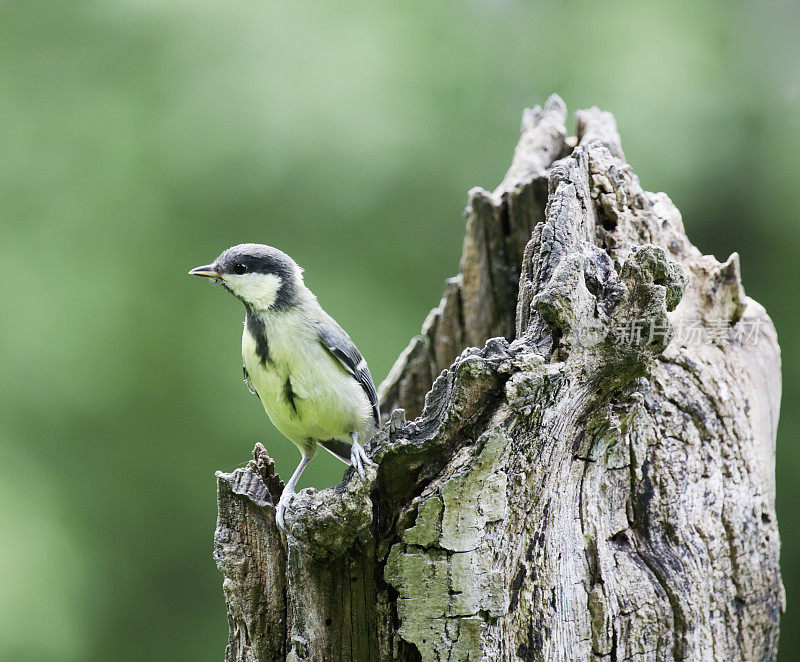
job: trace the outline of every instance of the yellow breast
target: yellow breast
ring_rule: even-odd
[[[256,351],[256,341],[246,327],[242,339],[242,352],[244,365],[250,376],[250,380],[272,422],[280,432],[307,454],[313,454],[313,447],[318,440],[337,439],[350,443],[350,432],[360,432],[371,420],[370,402],[360,385],[316,339],[302,329],[273,327],[266,331],[269,347],[269,359],[263,362]]]

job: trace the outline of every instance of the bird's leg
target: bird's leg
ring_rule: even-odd
[[[287,507],[292,498],[295,494],[295,487],[302,473],[311,458],[303,454],[301,461],[292,475],[289,481],[284,488],[281,494],[276,510],[276,522],[279,528],[285,532],[284,514]]]
[[[351,465],[355,467],[360,477],[364,478],[364,464],[374,467],[377,466],[375,462],[370,459],[366,454],[364,450],[358,442],[358,436],[356,432],[351,432],[352,445],[351,448]]]

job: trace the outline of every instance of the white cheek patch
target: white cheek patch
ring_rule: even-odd
[[[246,273],[241,275],[227,274],[222,277],[225,283],[236,296],[260,309],[267,310],[274,303],[282,283],[282,278],[275,274]]]

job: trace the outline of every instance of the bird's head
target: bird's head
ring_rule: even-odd
[[[262,311],[287,309],[296,303],[299,288],[302,283],[302,271],[292,258],[281,251],[266,245],[249,243],[234,246],[226,250],[211,264],[194,268],[187,273],[191,275],[206,277],[220,284],[250,308]]]

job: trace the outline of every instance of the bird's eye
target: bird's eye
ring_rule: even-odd
[[[234,265],[232,270],[234,274],[239,275],[243,274],[247,272],[247,265],[241,262]]]

